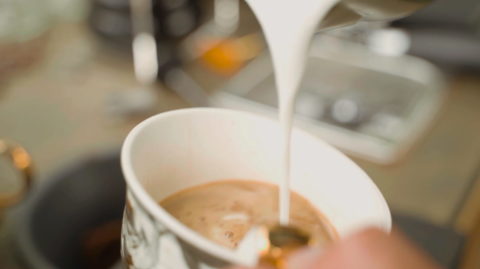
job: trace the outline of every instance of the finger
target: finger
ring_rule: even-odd
[[[303,249],[296,252],[288,259],[287,264],[287,268],[290,269],[306,269],[315,268],[319,261],[322,254],[322,250],[315,248],[305,248],[307,249]]]
[[[322,251],[311,249],[306,249],[294,254],[288,261],[289,269],[317,269],[324,268],[347,269],[398,269],[402,268],[419,269],[438,269],[439,267],[397,232],[393,232],[391,236],[380,230],[371,228],[360,232],[349,237]]]

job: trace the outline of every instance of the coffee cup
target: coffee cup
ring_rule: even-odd
[[[130,132],[123,145],[121,155],[121,165],[127,184],[127,196],[122,229],[122,255],[127,268],[156,269],[170,268],[183,269],[221,268],[231,265],[252,265],[236,251],[214,243],[184,225],[159,206],[158,202],[171,194],[190,187],[224,179],[246,179],[278,184],[282,176],[281,162],[282,150],[281,129],[278,122],[251,113],[215,108],[194,108],[165,112],[143,121]],[[291,189],[309,200],[328,220],[341,238],[361,229],[373,226],[389,231],[391,227],[391,218],[388,206],[381,193],[366,173],[346,156],[320,139],[300,129],[294,128],[292,135],[291,177]]]

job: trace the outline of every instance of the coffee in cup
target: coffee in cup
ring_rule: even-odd
[[[278,223],[278,187],[268,183],[250,180],[221,180],[199,185],[181,190],[160,201],[159,204],[172,215],[189,228],[199,233],[210,240],[226,247],[235,248],[250,229],[257,225],[273,226]],[[333,241],[336,237],[336,233],[333,227],[323,215],[307,199],[292,191],[291,199],[290,224],[297,227],[310,235],[316,244],[325,245]]]

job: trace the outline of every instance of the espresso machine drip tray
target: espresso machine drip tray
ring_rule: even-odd
[[[391,56],[377,54],[360,45],[337,40],[326,37],[314,39],[296,105],[295,125],[320,137],[349,154],[383,164],[392,164],[406,153],[426,130],[433,120],[444,99],[445,93],[445,83],[443,75],[431,64],[421,59],[407,55]],[[277,118],[277,97],[269,54],[265,53],[252,61],[213,96],[213,103],[217,106],[255,112]]]

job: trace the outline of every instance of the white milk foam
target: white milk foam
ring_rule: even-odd
[[[277,88],[279,107],[279,119],[282,127],[283,143],[283,156],[282,160],[283,176],[279,185],[279,220],[281,224],[288,225],[289,221],[290,201],[289,193],[290,163],[290,141],[295,99],[302,77],[306,61],[309,44],[318,24],[328,12],[339,0],[246,0],[255,14],[263,30],[271,55]]]

